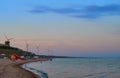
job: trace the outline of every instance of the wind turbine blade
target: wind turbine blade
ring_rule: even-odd
[[[4,37],[8,40],[9,40],[7,36],[4,34]]]
[[[15,39],[13,38],[9,38],[11,39],[7,39],[10,40]]]

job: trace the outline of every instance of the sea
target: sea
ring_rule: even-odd
[[[36,62],[28,63],[23,65],[23,69],[24,67],[25,69],[30,71],[36,74],[42,78],[120,78],[120,58],[56,58],[58,59],[53,59],[52,61]]]

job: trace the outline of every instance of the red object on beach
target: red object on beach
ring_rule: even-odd
[[[21,58],[19,57],[20,60],[28,60],[25,58]]]
[[[22,58],[15,53],[11,55],[11,60],[15,60],[19,59],[22,60],[26,60],[26,58]]]

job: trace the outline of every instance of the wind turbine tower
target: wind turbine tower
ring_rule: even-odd
[[[5,35],[4,35],[6,39],[5,44],[5,45],[10,47],[10,40],[14,39],[13,38],[9,38]]]

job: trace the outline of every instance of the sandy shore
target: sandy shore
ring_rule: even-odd
[[[31,72],[28,71],[22,68],[21,65],[26,63],[31,62],[42,61],[39,59],[26,60],[24,61],[18,60],[15,62],[10,61],[12,60],[6,59],[0,59],[0,78],[41,78]]]

